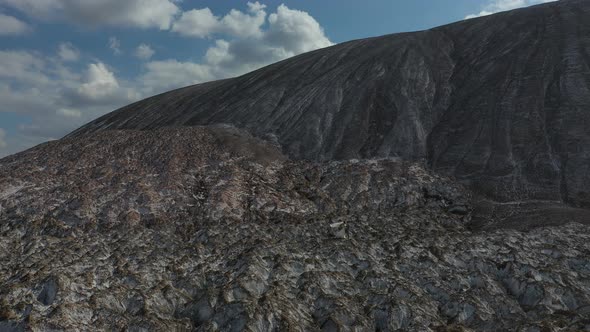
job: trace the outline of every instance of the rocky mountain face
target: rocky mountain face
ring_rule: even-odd
[[[457,23],[430,30],[354,41],[295,57],[237,78],[188,87],[141,101],[102,117],[61,139],[0,160],[0,331],[122,330],[132,331],[590,331],[590,55],[590,1],[566,0]]]
[[[196,127],[142,131],[107,131],[49,143],[1,161],[0,171],[0,329],[4,331],[42,330],[221,331],[351,330],[362,331],[425,330],[435,331],[476,330],[580,330],[590,327],[590,226],[572,223],[523,231],[503,227],[483,232],[470,230],[473,198],[470,191],[450,179],[432,173],[419,164],[393,159],[354,160],[319,163],[288,160],[277,148],[230,127]]]
[[[526,200],[560,201],[576,207],[590,207],[590,84],[590,3],[586,0],[565,0],[543,5],[461,22],[421,32],[398,34],[349,42],[292,58],[237,78],[188,87],[144,100],[107,115],[77,130],[72,136],[108,129],[150,129],[168,126],[183,126],[228,123],[248,130],[259,137],[276,139],[290,157],[317,161],[365,158],[399,157],[414,161],[425,159],[433,169],[469,182],[481,192],[501,201]]]

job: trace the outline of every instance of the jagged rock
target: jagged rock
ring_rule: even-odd
[[[451,213],[455,214],[464,215],[468,214],[469,212],[468,206],[464,205],[453,205],[455,206],[451,206],[448,211]]]
[[[55,278],[51,277],[45,280],[41,286],[41,291],[36,299],[44,305],[50,305],[54,302],[57,295],[58,289],[58,285]]]
[[[590,226],[577,223],[546,225],[524,231],[501,227],[484,230],[471,230],[471,214],[458,214],[448,211],[457,204],[471,211],[478,200],[467,188],[451,179],[435,174],[423,165],[395,159],[338,161],[322,163],[289,160],[274,145],[252,138],[248,133],[228,127],[197,127],[142,131],[110,131],[52,142],[0,161],[0,320],[4,326],[38,329],[67,330],[243,330],[439,330],[447,327],[487,331],[544,328],[582,330],[590,316]],[[63,210],[79,218],[75,224],[63,217]]]
[[[589,2],[566,0],[419,32],[354,41],[287,60],[241,77],[185,88],[142,101],[97,120],[69,136],[0,160],[0,330],[22,330],[233,331],[346,330],[495,331],[587,331],[590,318],[590,216],[588,209],[589,172],[588,91]]]
[[[25,330],[25,325],[24,323],[20,323],[8,321],[0,321],[0,332],[24,332]]]
[[[346,227],[346,223],[344,222],[338,222],[330,224],[330,233],[336,238],[341,239],[345,239],[347,238]]]

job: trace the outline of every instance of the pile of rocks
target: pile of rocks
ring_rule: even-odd
[[[156,330],[353,330],[518,330],[525,331],[590,329],[590,227],[576,222],[518,230],[500,225],[482,230],[472,228],[479,199],[455,181],[432,173],[419,164],[392,159],[321,162],[292,161],[273,146],[231,127],[197,127],[141,131],[109,131],[49,143],[0,161],[0,330],[84,330],[93,329],[141,331]],[[493,224],[497,215],[487,214]]]

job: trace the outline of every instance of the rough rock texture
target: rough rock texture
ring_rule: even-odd
[[[501,201],[539,200],[561,202],[578,207],[590,207],[590,43],[590,0],[563,0],[557,2],[461,22],[421,32],[398,34],[354,41],[309,53],[275,64],[238,78],[202,84],[174,91],[136,103],[105,116],[79,129],[73,136],[108,129],[148,129],[174,125],[229,123],[245,128],[257,136],[275,137],[289,156],[313,160],[325,160],[395,156],[414,161],[426,159],[432,168],[471,183],[480,192]]]
[[[445,26],[433,30],[354,41],[287,60],[241,77],[185,88],[148,99],[109,114],[66,137],[0,160],[0,331],[120,330],[131,331],[543,331],[590,331],[590,90],[590,1],[564,0],[554,3]]]
[[[11,330],[222,330],[226,331],[345,330],[370,331],[417,330],[432,331],[469,329],[495,331],[499,329],[525,331],[590,329],[590,226],[571,223],[528,230],[500,229],[477,232],[469,230],[473,200],[469,191],[449,179],[435,175],[417,164],[395,159],[337,161],[321,163],[290,161],[275,147],[230,127],[199,127],[141,131],[110,131],[48,143],[0,162],[0,329]]]

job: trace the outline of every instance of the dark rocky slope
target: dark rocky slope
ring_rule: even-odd
[[[109,129],[150,129],[163,127],[229,123],[247,129],[257,136],[277,139],[289,156],[319,161],[396,156],[408,160],[426,159],[433,169],[473,183],[479,191],[500,201],[540,200],[565,203],[579,207],[590,207],[590,11],[590,0],[564,0],[557,2],[461,22],[426,31],[393,35],[354,41],[302,55],[267,67],[241,77],[193,86],[150,98],[109,114],[77,130],[73,136]]]
[[[468,190],[448,179],[431,173],[418,164],[392,159],[312,163],[286,160],[276,148],[231,128],[200,127],[146,131],[109,131],[48,143],[0,162],[0,331],[41,330],[220,331],[395,331],[499,331],[578,331],[590,328],[590,226],[571,223],[523,232],[507,228],[474,233],[466,227],[471,217],[471,196]]]
[[[433,30],[354,41],[295,57],[238,78],[180,89],[136,103],[88,124],[65,138],[0,160],[0,331],[113,330],[140,331],[396,331],[590,331],[590,130],[590,1],[563,1],[454,24]]]

